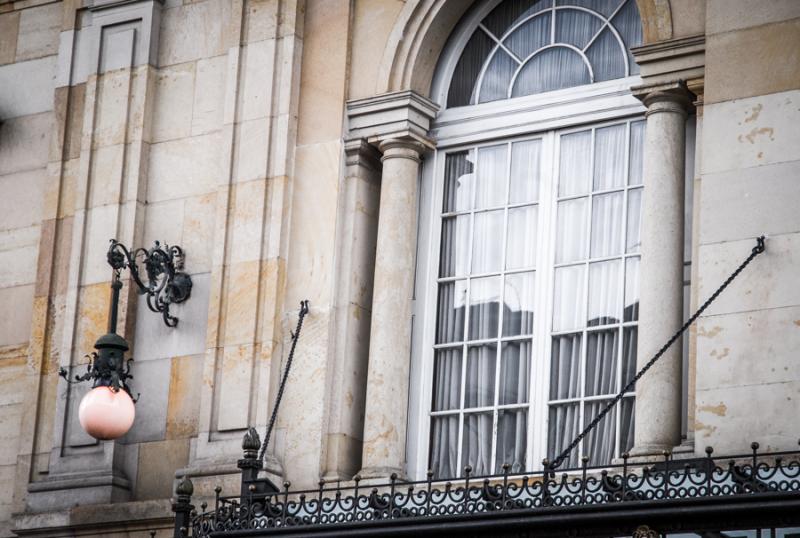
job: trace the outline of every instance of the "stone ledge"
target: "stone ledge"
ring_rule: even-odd
[[[13,516],[13,531],[20,536],[48,536],[68,534],[72,535],[76,531],[102,530],[103,535],[109,535],[116,532],[145,531],[171,527],[174,519],[169,499],[107,504],[95,504],[79,506],[63,510],[35,513],[20,513]]]
[[[439,108],[436,104],[412,91],[400,91],[347,102],[348,130],[348,139],[357,139],[362,138],[373,144],[392,138],[411,138],[430,147],[434,147],[429,138],[431,124]]]

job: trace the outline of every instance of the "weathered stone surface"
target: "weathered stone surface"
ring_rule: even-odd
[[[149,176],[147,194],[149,201],[162,201],[213,192],[222,172],[219,161],[219,142],[220,138],[218,134],[205,135],[154,144],[150,148]]]
[[[757,6],[748,0],[706,0],[706,31],[709,35],[778,22],[800,17],[800,5],[793,0],[773,0],[761,3]]]
[[[57,54],[58,49],[58,39],[61,26],[62,12],[60,3],[53,3],[48,5],[22,10],[19,21],[19,31],[16,50],[16,62]]]
[[[792,20],[728,33],[708,36],[706,50],[705,103],[711,103],[775,93],[796,89],[800,86],[800,18]]]
[[[160,69],[156,77],[155,85],[156,89],[151,138],[153,143],[174,139],[188,137],[191,133],[193,109],[190,105],[195,94],[195,62],[190,62]]]
[[[0,148],[0,174],[4,174],[36,168],[44,167],[47,160],[49,139],[53,123],[53,114],[49,112],[4,120],[0,125],[0,139],[4,140]]]
[[[16,50],[19,26],[20,12],[0,13],[0,65],[14,62],[16,54]]]
[[[14,315],[8,315],[0,316],[0,346],[24,343],[30,339],[34,286],[29,284],[21,286],[0,288],[0,304],[9,305],[14,305]],[[4,364],[0,358],[0,368]],[[0,395],[0,403],[5,399]],[[5,392],[5,389],[0,389],[0,392]]]
[[[55,56],[30,61],[14,63],[0,67],[0,86],[3,90],[0,94],[0,107],[4,121],[11,118],[49,111],[53,109],[53,85],[52,80],[55,67]]]
[[[136,500],[163,499],[171,497],[174,493],[173,486],[173,481],[169,479],[173,474],[175,470],[186,465],[189,459],[189,446],[188,439],[179,439],[154,442],[148,442],[139,444],[138,473],[136,483]]]

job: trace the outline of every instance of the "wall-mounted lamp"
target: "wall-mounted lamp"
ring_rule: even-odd
[[[179,246],[162,246],[157,240],[152,248],[130,250],[112,238],[106,259],[113,270],[111,301],[107,334],[100,337],[96,342],[85,374],[75,376],[74,382],[70,380],[66,369],[61,368],[58,374],[69,382],[76,383],[91,380],[94,386],[82,399],[78,412],[80,424],[89,435],[100,440],[116,439],[128,432],[135,418],[134,398],[126,381],[134,377],[130,374],[131,357],[125,361],[124,354],[130,347],[127,341],[116,333],[119,297],[122,284],[120,278],[121,270],[128,268],[140,294],[146,295],[147,306],[154,312],[161,313],[166,326],[177,327],[178,319],[169,313],[170,305],[182,303],[188,299],[191,293],[192,283],[190,276],[183,272],[184,252]],[[140,266],[144,269],[145,280],[140,277]]]

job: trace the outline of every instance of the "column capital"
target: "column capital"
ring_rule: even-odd
[[[439,108],[437,104],[413,91],[408,90],[379,95],[364,99],[347,101],[348,138],[362,138],[377,146],[392,140],[410,140],[423,146],[433,148],[434,144],[429,135],[431,124]]]
[[[379,142],[379,149],[382,154],[381,161],[383,162],[389,159],[396,158],[403,158],[410,159],[418,163],[421,162],[421,156],[428,146],[428,145],[414,137],[405,136],[407,137],[388,138]]]
[[[641,101],[648,108],[646,115],[662,112],[669,112],[685,115],[691,110],[696,97],[687,87],[686,82],[682,80],[668,83],[635,86],[631,88],[633,95]]]
[[[375,171],[380,171],[381,167],[381,153],[378,148],[371,144],[363,138],[345,140],[344,147],[347,166],[360,166]]]

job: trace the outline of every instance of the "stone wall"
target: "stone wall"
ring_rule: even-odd
[[[706,66],[697,227],[699,242],[698,295],[705,299],[753,245],[753,237],[767,234],[767,251],[747,270],[700,320],[697,331],[697,356],[696,451],[700,453],[707,444],[730,451],[747,451],[750,440],[758,440],[765,449],[796,449],[798,434],[796,417],[800,411],[800,371],[797,367],[797,350],[800,345],[800,256],[800,212],[797,205],[800,200],[800,116],[800,4],[789,0],[759,3],[758,9],[748,1],[709,0],[706,9]]]

